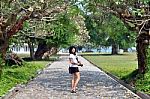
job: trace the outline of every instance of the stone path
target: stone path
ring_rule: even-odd
[[[102,71],[96,67],[94,66],[82,57],[79,57],[79,58],[84,65],[84,67],[80,67],[81,78],[79,83],[78,86],[77,93],[70,93],[70,84],[71,76],[68,72],[68,57],[66,56],[62,56],[60,61],[57,61],[53,63],[48,67],[37,77],[27,84],[28,85],[22,88],[15,94],[7,99],[142,99],[135,94],[116,81],[114,80]]]

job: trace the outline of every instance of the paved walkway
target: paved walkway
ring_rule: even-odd
[[[11,99],[140,99],[139,97],[129,90],[114,80],[102,71],[98,69],[98,68],[94,66],[82,57],[79,57],[79,59],[83,62],[84,66],[85,67],[80,67],[81,75],[81,79],[78,86],[77,93],[70,93],[70,82],[71,76],[68,72],[68,57],[66,56],[62,56],[60,61],[57,61],[53,63],[42,72],[42,74],[41,74],[30,82],[23,88],[15,94],[12,96],[8,98]]]

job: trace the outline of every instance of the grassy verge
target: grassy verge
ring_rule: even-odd
[[[120,78],[120,79],[125,76],[129,74],[135,70],[137,69],[137,63],[136,54],[134,53],[123,53],[125,54],[118,55],[102,54],[92,55],[88,55],[84,56],[83,54],[83,56],[89,60],[93,63],[97,65],[99,67],[103,69],[103,70],[108,72]]]
[[[88,55],[88,54],[84,56],[83,54],[83,56],[99,67],[103,69],[103,70],[108,72],[116,76],[120,79],[124,79],[129,80],[129,83],[133,83],[136,89],[136,90],[141,91],[145,93],[150,94],[150,70],[144,75],[144,78],[140,77],[140,79],[136,79],[136,82],[131,82],[134,81],[133,76],[136,74],[137,64],[136,54],[134,53],[126,53],[121,55],[116,55],[102,54]],[[149,62],[148,64],[149,70],[150,68],[150,55],[149,53],[148,62]],[[150,54],[150,49],[149,52]]]
[[[0,81],[0,96],[1,96],[7,93],[9,89],[10,90],[13,87],[18,84],[22,84],[27,83],[27,81],[36,76],[36,71],[44,68],[46,65],[47,63],[48,65],[49,61],[31,61],[33,62],[28,62],[24,63],[24,65],[19,67],[17,66],[9,67],[7,66],[3,67],[3,71]]]

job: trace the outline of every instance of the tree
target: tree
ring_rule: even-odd
[[[8,48],[9,44],[9,39],[13,37],[14,34],[15,36],[18,31],[23,29],[23,23],[27,20],[31,19],[35,19],[40,20],[45,18],[43,17],[47,17],[51,19],[54,19],[55,16],[50,16],[55,14],[52,14],[58,12],[56,13],[62,12],[66,9],[66,5],[69,4],[66,0],[65,2],[62,0],[1,0],[0,5],[0,11],[1,9],[0,16],[0,54],[2,55],[2,59],[4,60],[6,52]]]
[[[86,20],[85,21],[87,29],[88,29],[90,38],[89,41],[90,42],[96,47],[100,47],[98,46],[104,44],[103,40],[104,42],[104,39],[108,36],[106,35],[102,35],[106,33],[102,33],[102,31],[100,27],[96,21],[95,23],[95,20],[89,15],[84,15],[84,16]]]
[[[84,24],[84,20],[80,13],[80,10],[75,6],[71,6],[66,9],[64,13],[58,15],[58,17],[55,21],[47,22],[48,23],[43,26],[47,27],[48,30],[45,31],[48,33],[50,32],[50,35],[47,36],[44,42],[42,40],[42,44],[39,43],[38,49],[39,49],[44,46],[48,45],[43,51],[41,50],[37,50],[35,54],[35,57],[41,58],[44,53],[44,52],[48,51],[51,52],[51,49],[55,49],[54,53],[56,53],[58,48],[63,47],[70,46],[68,45],[82,43],[88,40],[88,33],[86,29]]]
[[[73,6],[68,4],[61,3],[63,4],[54,5],[56,6],[53,8],[49,8],[48,14],[39,18],[38,17],[33,19],[33,18],[28,21],[25,21],[23,25],[24,26],[23,30],[19,33],[16,34],[17,38],[19,37],[25,42],[29,44],[31,52],[32,52],[31,55],[32,58],[37,58],[41,59],[43,55],[46,51],[50,51],[51,49],[55,49],[54,53],[55,52],[56,53],[58,48],[63,46],[67,46],[71,44],[75,41],[79,41],[75,44],[80,43],[88,40],[88,33],[84,25],[84,18],[81,16],[79,8],[77,6]],[[38,45],[38,48],[34,55],[33,56],[34,50],[33,45],[34,41],[37,41]],[[36,14],[40,14],[42,13],[38,13]],[[44,48],[46,49],[43,49]]]
[[[120,0],[87,0],[80,3],[85,7],[87,12],[89,13],[97,12],[101,11],[105,14],[111,13],[112,14],[120,19],[125,25],[128,29],[132,30],[137,32],[137,36],[136,40],[137,46],[136,45],[137,51],[138,63],[138,67],[139,73],[145,73],[147,67],[146,66],[146,50],[149,40],[150,36],[149,33],[150,27],[149,23],[150,21],[149,12],[149,8],[150,4],[149,0]]]
[[[129,44],[132,45],[134,45],[133,41],[135,41],[134,37],[136,36],[135,33],[129,31],[119,19],[114,16],[110,16],[108,20],[106,18],[106,21],[102,28],[104,29],[104,33],[105,31],[108,35],[107,41],[106,42],[110,45],[108,46],[112,46],[112,54],[118,54],[118,49],[122,46],[124,49],[125,47],[125,45],[129,47]],[[133,35],[134,36],[130,36],[129,33],[132,33]],[[131,47],[133,46],[130,46]]]
[[[103,21],[98,20],[96,17],[98,17],[98,14],[97,13],[95,14],[86,15],[86,25],[89,30],[91,39],[90,38],[90,42],[91,42],[97,46],[97,47],[102,46],[112,46],[112,54],[118,54],[118,50],[119,48],[117,47],[127,48],[131,47],[135,44],[133,43],[135,39],[134,40],[135,33],[131,33],[134,35],[132,37],[130,34],[131,32],[129,31],[119,19],[114,16],[110,14],[106,17],[105,18]]]
[[[60,15],[57,20],[51,23],[46,25],[46,24],[44,25],[50,29],[51,35],[47,36],[46,35],[46,39],[41,39],[39,42],[37,51],[35,53],[35,57],[41,59],[44,53],[48,51],[50,51],[50,50],[55,48],[55,49],[54,53],[50,53],[52,54],[56,53],[58,48],[62,46],[68,45],[74,42],[75,38],[75,34],[78,33],[78,29],[76,27],[74,23],[72,23],[68,16],[66,14]]]

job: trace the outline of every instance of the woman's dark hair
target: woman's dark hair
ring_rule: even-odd
[[[71,46],[70,48],[69,46],[69,53],[72,54],[76,55],[77,50],[75,46]],[[75,48],[75,53],[72,52],[72,49]]]

